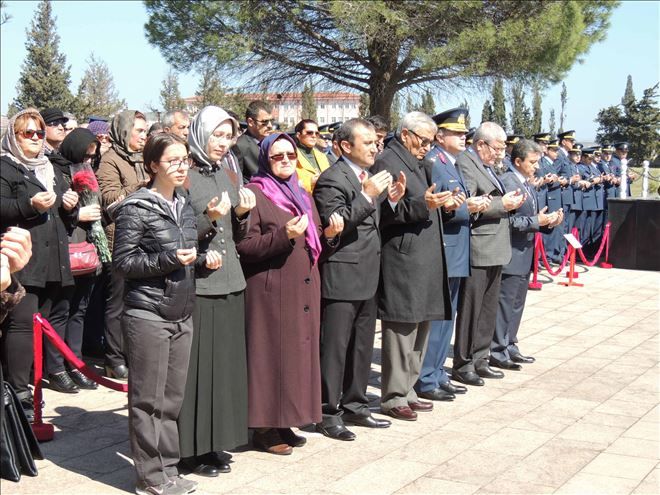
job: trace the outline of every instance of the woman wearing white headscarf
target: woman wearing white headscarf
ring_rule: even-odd
[[[209,106],[201,110],[191,123],[188,139],[194,164],[189,173],[189,190],[191,204],[197,216],[200,250],[215,249],[223,255],[223,267],[205,279],[198,281],[196,291],[197,297],[193,317],[194,330],[184,403],[179,416],[180,446],[183,466],[202,476],[214,476],[230,470],[228,463],[230,455],[223,451],[247,443],[247,375],[244,327],[244,291],[246,284],[234,244],[243,238],[247,230],[249,214],[255,203],[254,193],[241,187],[241,181],[226,159],[238,129],[238,123],[222,108]]]

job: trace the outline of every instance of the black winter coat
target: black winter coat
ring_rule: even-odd
[[[210,273],[205,267],[205,255],[199,255],[196,264],[184,266],[177,260],[176,249],[198,247],[195,215],[187,197],[177,193],[177,218],[175,219],[169,206],[163,199],[144,188],[134,193],[117,207],[114,220],[116,225],[112,267],[125,278],[125,292],[124,301],[127,312],[132,308],[148,311],[168,321],[182,321],[192,314],[195,298],[195,271],[204,276]]]

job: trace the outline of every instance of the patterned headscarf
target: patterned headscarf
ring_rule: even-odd
[[[238,123],[222,108],[215,106],[207,106],[200,111],[191,121],[188,140],[193,157],[196,162],[207,167],[214,167],[216,164],[209,156],[206,151],[206,147],[210,137],[216,128],[224,121],[229,120],[232,126],[232,137],[236,136],[238,129]]]

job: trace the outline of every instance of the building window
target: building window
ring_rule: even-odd
[[[325,104],[319,104],[319,109],[324,110],[325,108]]]
[[[319,119],[319,123],[321,124],[325,124],[325,118],[324,116],[320,116]]]

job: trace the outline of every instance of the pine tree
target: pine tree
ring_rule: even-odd
[[[633,89],[633,84],[631,75],[628,75],[627,78],[626,86],[624,94],[622,98],[621,103],[625,109],[631,107],[635,104],[635,97]]]
[[[560,123],[558,133],[562,133],[564,130],[564,124],[566,116],[565,111],[568,98],[567,97],[567,89],[565,83],[562,83],[562,90],[560,96],[561,106],[560,119]]]
[[[180,94],[177,74],[171,69],[170,69],[167,74],[164,80],[163,79],[160,93],[161,103],[166,112],[167,112],[185,108],[185,103]]]
[[[467,110],[467,114],[465,120],[465,125],[469,130],[471,123],[471,119],[469,110],[470,110],[469,104],[467,100],[468,99],[464,99],[460,105],[460,108],[464,108]]]
[[[536,134],[542,132],[543,128],[542,119],[542,98],[539,86],[538,84],[535,84],[533,89],[532,112],[531,130],[531,134]]]
[[[50,0],[43,0],[37,7],[30,30],[26,30],[27,39],[25,43],[27,54],[22,66],[17,88],[17,95],[13,103],[14,107],[18,109],[33,107],[40,109],[53,106],[67,112],[72,109],[73,97],[69,88],[70,82],[70,66],[66,65],[66,56],[58,51],[60,38],[56,31],[56,19],[52,14],[52,8]]]
[[[555,118],[555,112],[554,108],[550,110],[548,126],[549,128],[549,133],[554,136],[555,132],[556,121]]]
[[[394,129],[398,126],[401,118],[401,99],[399,93],[396,93],[393,98],[392,103],[390,116],[390,120],[391,128]]]
[[[502,79],[497,78],[494,83],[491,96],[492,108],[491,121],[499,124],[506,132],[507,128],[507,123],[505,101],[504,87]]]
[[[366,93],[361,93],[360,96],[358,113],[361,118],[365,118],[369,115],[370,99],[369,95]]]
[[[199,84],[195,94],[198,99],[197,105],[199,109],[212,105],[224,107],[226,103],[225,100],[225,92],[217,75],[214,68],[209,67],[205,69],[201,76]]]
[[[419,111],[431,116],[435,115],[435,104],[433,96],[430,90],[427,89],[424,94],[422,98],[422,102]]]
[[[12,17],[10,13],[9,15],[6,10],[7,6],[7,2],[5,0],[1,0],[0,3],[0,25],[2,25],[9,21]]]
[[[74,104],[74,112],[80,121],[91,115],[97,115],[110,117],[127,107],[125,100],[118,98],[118,93],[115,88],[112,74],[104,61],[95,58],[93,52],[87,61],[88,66],[79,85]]]
[[[493,117],[493,110],[491,105],[490,100],[486,100],[483,106],[481,116],[481,122],[488,122],[492,121]]]
[[[314,95],[314,90],[312,85],[305,84],[301,95],[302,99],[301,119],[310,119],[315,121],[317,120],[316,103]]]

